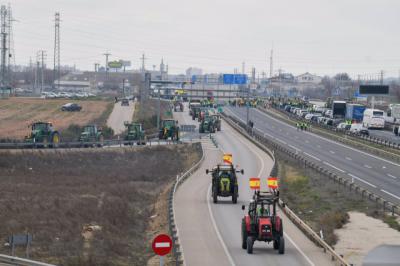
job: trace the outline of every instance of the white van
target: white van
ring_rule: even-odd
[[[385,112],[381,110],[377,109],[366,109],[363,114],[363,126],[368,129],[371,128],[384,128],[385,124]]]

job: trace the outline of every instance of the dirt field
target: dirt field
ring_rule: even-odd
[[[61,138],[62,136],[62,131],[72,124],[83,125],[97,120],[106,112],[112,102],[103,101],[77,100],[60,99],[55,100],[32,98],[12,98],[0,100],[0,139],[20,139],[29,134],[30,131],[28,125],[33,122],[38,120],[51,121],[55,129],[61,131]],[[60,109],[62,105],[69,102],[75,102],[82,106],[82,111],[78,112],[62,112]]]
[[[0,239],[6,239],[10,234],[28,232],[34,235],[31,253],[32,258],[59,265],[119,265],[145,265],[152,255],[151,246],[151,236],[159,232],[166,232],[166,213],[161,213],[159,199],[165,197],[163,193],[180,172],[184,171],[200,158],[200,147],[196,145],[176,145],[118,149],[85,150],[65,152],[54,150],[32,151],[24,151],[17,153],[2,152],[0,158],[0,185],[2,189],[0,200]],[[10,254],[10,248],[0,244],[0,253]],[[17,249],[17,255],[23,256],[24,248]]]

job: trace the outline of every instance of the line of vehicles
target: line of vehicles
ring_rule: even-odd
[[[314,105],[310,106],[287,104],[283,105],[284,110],[295,115],[300,119],[303,119],[312,123],[334,127],[341,130],[348,130],[352,133],[364,135],[369,135],[369,129],[384,129],[387,118],[386,114],[383,110],[368,108],[359,104],[347,103],[344,101],[333,101],[332,108],[327,108]],[[395,123],[394,128],[399,127]]]
[[[92,93],[82,92],[65,92],[61,91],[63,92],[42,92],[40,98],[45,99],[60,99],[64,98],[73,99],[82,99],[86,98],[95,97],[96,95]]]
[[[199,123],[199,133],[214,133],[221,130],[221,118],[219,113],[221,110],[215,102],[211,99],[207,99],[203,100],[191,100],[189,104],[189,114],[192,118],[192,120],[197,120]]]
[[[242,249],[246,250],[248,254],[252,254],[255,241],[260,241],[269,243],[272,242],[274,250],[278,250],[279,254],[284,254],[285,250],[285,241],[283,233],[283,221],[276,211],[276,206],[279,200],[279,191],[275,190],[265,191],[260,191],[260,189],[256,189],[252,198],[248,206],[247,212],[242,219],[241,226],[241,245]],[[230,159],[218,164],[211,169],[206,169],[206,175],[211,174],[212,178],[212,197],[214,204],[218,203],[218,197],[232,197],[232,204],[236,204],[239,196],[239,190],[237,174],[244,174],[244,169],[239,170],[235,168],[232,162],[230,153],[229,155]],[[242,211],[246,209],[245,205],[242,205]]]

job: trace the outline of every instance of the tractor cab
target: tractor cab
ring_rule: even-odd
[[[206,174],[211,173],[212,177],[212,190],[213,202],[216,203],[218,202],[218,196],[223,197],[232,197],[232,201],[235,205],[237,203],[238,193],[238,183],[236,173],[244,174],[244,170],[236,170],[232,164],[224,165],[226,164],[219,164],[210,170],[206,169]]]
[[[173,119],[166,119],[161,121],[159,133],[159,139],[166,139],[170,138],[172,140],[179,140],[179,132],[178,121],[176,121]]]
[[[127,121],[124,124],[126,128],[126,134],[124,137],[125,145],[133,145],[135,141],[138,145],[142,144],[145,145],[147,140],[146,135],[145,137],[145,132],[143,129],[142,124],[138,123],[131,123]]]
[[[247,250],[249,254],[253,253],[253,246],[255,241],[262,241],[268,243],[272,241],[274,249],[279,250],[279,254],[284,254],[285,244],[284,246],[283,227],[282,220],[276,213],[276,205],[279,200],[279,191],[266,192],[256,191],[253,197],[249,204],[248,212],[242,220],[242,248]],[[241,209],[245,210],[244,204]]]
[[[91,146],[95,146],[94,142],[98,142],[97,146],[101,147],[103,145],[104,139],[102,131],[102,129],[96,125],[86,125],[83,129],[80,136],[79,141],[83,143],[87,143],[92,142]],[[84,144],[85,147],[89,146],[89,144]]]
[[[55,130],[54,131],[53,126],[51,122],[43,122],[39,121],[39,122],[32,123],[29,127],[31,128],[31,133],[27,136],[25,138],[25,142],[28,143],[39,143],[44,147],[58,147],[60,141],[60,137],[59,133]]]
[[[211,117],[212,120],[215,128],[217,131],[221,131],[221,116],[218,114],[212,114]]]

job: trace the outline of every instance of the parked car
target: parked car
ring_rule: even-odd
[[[369,132],[367,128],[366,128],[361,124],[352,124],[349,131],[352,133],[360,135],[367,135],[368,137],[369,133]]]
[[[126,98],[125,98],[121,100],[121,106],[129,106],[129,100]]]
[[[81,111],[82,107],[75,103],[68,103],[66,104],[61,107],[61,111],[71,111],[69,112],[77,111]]]
[[[345,123],[346,122],[342,122],[337,125],[337,129],[348,130],[351,128],[351,124]]]

